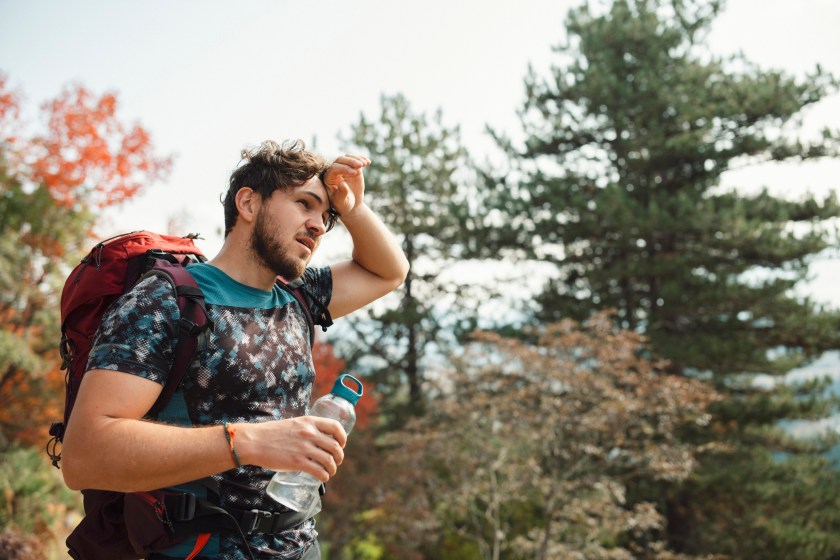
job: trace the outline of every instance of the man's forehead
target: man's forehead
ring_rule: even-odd
[[[307,194],[316,198],[322,203],[329,206],[329,201],[326,188],[318,176],[314,176],[305,183],[294,188],[293,193]]]

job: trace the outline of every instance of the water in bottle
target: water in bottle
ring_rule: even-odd
[[[307,473],[296,471],[281,471],[275,473],[266,490],[269,496],[290,509],[300,512],[306,512],[310,518],[320,511],[320,499],[319,490],[321,482]],[[348,374],[343,374],[337,379],[330,393],[319,398],[311,408],[310,415],[334,419],[340,423],[348,435],[352,429],[356,420],[355,405],[363,392],[362,382]],[[345,381],[355,385],[356,390],[346,386]]]

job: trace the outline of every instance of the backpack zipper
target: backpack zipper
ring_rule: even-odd
[[[139,492],[134,494],[152,506],[157,518],[166,525],[170,532],[174,532],[174,527],[168,515],[165,505],[152,494],[145,492]]]

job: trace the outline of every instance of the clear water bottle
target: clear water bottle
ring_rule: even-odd
[[[321,481],[306,473],[299,471],[279,471],[274,474],[266,489],[267,494],[286,507],[297,512],[307,512],[310,518],[319,512],[321,504],[319,490]],[[352,429],[356,421],[355,404],[362,395],[363,389],[361,382],[350,374],[345,374],[338,377],[331,391],[317,400],[311,408],[310,415],[333,419],[339,422],[348,435]],[[353,389],[344,384],[348,379],[357,389]]]

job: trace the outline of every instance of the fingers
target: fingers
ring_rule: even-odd
[[[347,435],[344,429],[338,421],[326,418],[318,417],[305,417],[312,419],[316,428],[323,434],[327,435],[342,449],[345,447],[347,439]]]
[[[320,448],[316,448],[309,456],[300,456],[299,463],[296,469],[310,474],[323,482],[327,482],[330,478],[336,474],[340,463],[332,454]]]
[[[275,470],[292,471],[303,471],[325,482],[335,475],[344,458],[343,448],[347,440],[346,432],[337,421],[320,417],[304,416],[290,419],[254,424],[240,424],[243,428],[237,439],[237,445],[241,445],[240,456],[244,455],[248,463]]]
[[[333,165],[340,164],[356,169],[360,169],[371,164],[371,160],[365,156],[352,154],[347,154],[339,157],[334,161]]]
[[[371,165],[371,160],[364,156],[349,154],[337,158],[329,167],[327,174],[331,179],[337,176],[350,177],[356,176],[361,173],[363,168]]]
[[[342,163],[333,163],[330,167],[326,175],[331,178],[356,176],[361,172],[361,168],[354,167],[350,165]]]
[[[304,447],[297,459],[300,463],[298,469],[314,476],[323,482],[327,481],[336,474],[338,467],[343,461],[344,454],[343,448],[346,443],[346,434],[340,424],[334,420],[316,417],[304,417],[299,420],[312,428],[303,431],[301,435],[304,442]]]

